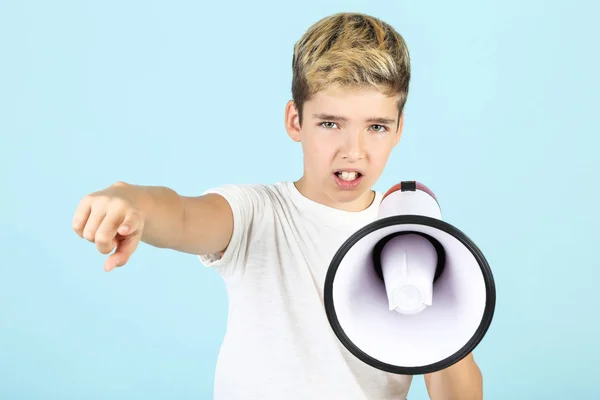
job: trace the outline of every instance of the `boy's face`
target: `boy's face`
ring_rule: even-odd
[[[286,108],[286,128],[291,138],[302,144],[304,159],[304,175],[297,183],[298,188],[305,196],[328,206],[349,211],[359,211],[369,206],[373,199],[372,187],[381,175],[391,152],[400,139],[403,123],[403,116],[399,118],[396,98],[387,96],[372,88],[349,90],[338,88],[330,88],[317,94],[304,104],[302,126],[300,126],[298,114],[293,101],[289,102]]]

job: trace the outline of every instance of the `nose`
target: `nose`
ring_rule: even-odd
[[[350,162],[358,161],[364,158],[365,152],[364,134],[360,132],[352,132],[347,135],[345,139],[344,145],[342,149],[342,158]]]

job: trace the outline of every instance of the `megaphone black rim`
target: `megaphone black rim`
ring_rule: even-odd
[[[476,348],[485,335],[492,321],[495,308],[496,298],[495,284],[489,264],[481,251],[468,236],[458,229],[445,221],[429,217],[417,215],[401,215],[383,218],[369,224],[357,231],[344,242],[333,257],[326,275],[324,286],[324,302],[326,314],[333,331],[342,344],[355,356],[362,361],[380,370],[396,374],[411,375],[418,375],[432,373],[446,368],[460,361]],[[460,349],[450,356],[435,363],[416,367],[399,366],[385,363],[368,355],[352,342],[343,329],[337,317],[333,300],[333,284],[337,270],[350,248],[367,235],[377,230],[391,226],[415,224],[431,227],[449,234],[461,242],[474,256],[481,270],[486,288],[486,303],[482,319],[477,329],[469,341]]]

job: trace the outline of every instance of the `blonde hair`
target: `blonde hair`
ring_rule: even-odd
[[[292,66],[293,73],[292,86],[292,95],[302,121],[302,105],[316,93],[331,86],[335,85],[347,88],[373,87],[390,96],[397,96],[399,113],[402,113],[407,99],[410,79],[410,57],[405,41],[390,25],[374,17],[360,13],[338,13],[319,20],[310,27],[295,45]]]

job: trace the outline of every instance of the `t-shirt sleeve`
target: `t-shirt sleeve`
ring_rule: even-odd
[[[258,208],[264,204],[264,199],[260,199],[260,191],[255,187],[251,185],[226,185],[207,190],[204,194],[209,194],[209,193],[221,195],[229,204],[232,210],[233,218],[233,227],[232,236],[226,250],[222,253],[203,254],[198,256],[202,264],[208,267],[212,267],[216,269],[223,275],[230,276],[236,273],[243,265],[243,261],[245,260],[249,241],[249,232],[255,215],[259,212]]]

